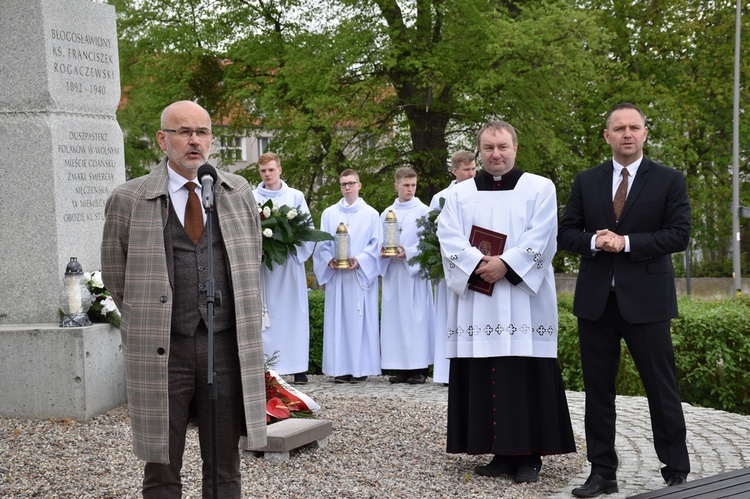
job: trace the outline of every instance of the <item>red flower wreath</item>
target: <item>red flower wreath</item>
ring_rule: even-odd
[[[290,386],[274,371],[269,369],[265,373],[266,399],[266,419],[267,423],[271,423],[281,420],[290,418],[314,418],[313,412],[318,410],[319,406],[311,399]],[[307,401],[303,400],[304,397]]]

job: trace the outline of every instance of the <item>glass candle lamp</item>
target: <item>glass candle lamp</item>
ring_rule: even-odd
[[[345,224],[342,222],[338,225],[334,239],[335,263],[335,269],[349,269],[350,247],[350,237]]]
[[[67,264],[63,280],[63,289],[61,293],[59,305],[63,315],[60,325],[60,327],[79,327],[92,325],[87,314],[91,304],[91,295],[86,285],[82,265],[78,262],[76,257],[71,257],[69,263]]]
[[[389,210],[385,217],[383,224],[384,244],[383,243],[384,248],[383,255],[390,257],[398,255],[399,237],[399,228],[397,218],[393,210]]]

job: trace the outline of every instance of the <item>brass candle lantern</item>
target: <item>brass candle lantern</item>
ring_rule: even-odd
[[[92,324],[89,319],[87,313],[91,305],[91,295],[86,285],[82,265],[78,262],[76,257],[71,257],[69,262],[66,267],[65,274],[63,280],[63,289],[60,296],[60,309],[64,313],[59,327],[78,327],[89,326]]]
[[[398,249],[399,243],[399,228],[397,219],[393,210],[389,210],[385,217],[383,224],[384,242],[384,248],[383,255],[390,257],[396,256],[400,253]]]
[[[347,229],[344,223],[342,222],[338,225],[334,239],[335,261],[335,269],[349,269],[350,247],[350,237]]]

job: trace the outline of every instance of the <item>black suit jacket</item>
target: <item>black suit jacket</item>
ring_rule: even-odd
[[[623,318],[631,323],[646,323],[671,319],[677,316],[676,294],[674,284],[674,273],[670,254],[685,250],[689,241],[691,228],[691,215],[685,180],[680,172],[651,161],[644,157],[635,177],[619,223],[615,222],[612,200],[612,186],[613,164],[611,160],[576,175],[558,230],[558,249],[580,254],[580,265],[574,300],[574,314],[583,319],[596,320],[601,317],[607,302],[613,276],[616,283],[617,300]],[[613,253],[598,251],[592,254],[591,239],[598,229],[609,229],[621,235],[629,236],[630,252]]]

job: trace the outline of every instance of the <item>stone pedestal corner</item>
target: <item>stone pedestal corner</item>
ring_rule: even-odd
[[[98,324],[81,328],[60,328],[53,324],[0,325],[0,371],[0,417],[16,417],[30,419],[67,418],[88,422],[91,418],[127,402],[124,361],[119,329],[107,324]]]

